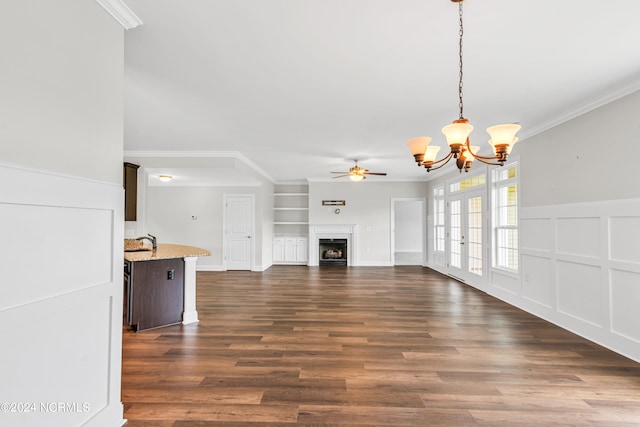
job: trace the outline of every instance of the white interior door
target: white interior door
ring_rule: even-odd
[[[253,244],[254,202],[253,195],[241,195],[239,196],[225,196],[225,261],[226,269],[231,270],[252,270],[253,248]]]
[[[484,238],[483,226],[485,222],[484,190],[450,196],[448,200],[448,228],[447,232],[448,244],[448,274],[482,288],[485,281]]]

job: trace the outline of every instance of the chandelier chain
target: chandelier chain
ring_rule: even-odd
[[[462,119],[464,118],[463,111],[463,36],[464,32],[463,23],[463,1],[459,1],[459,59],[459,110],[460,113],[459,118]]]

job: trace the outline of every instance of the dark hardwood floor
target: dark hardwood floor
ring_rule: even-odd
[[[640,365],[573,334],[428,269],[417,267],[325,267],[275,266],[265,272],[201,272],[197,275],[199,324],[169,327],[138,333],[124,332],[122,398],[129,427],[274,426],[300,425],[327,426],[640,426]]]

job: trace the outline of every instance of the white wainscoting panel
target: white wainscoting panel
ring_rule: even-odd
[[[122,337],[123,190],[121,185],[99,182],[0,164],[0,239],[0,262],[4,273],[0,281],[0,379],[0,402],[35,402],[38,412],[2,414],[1,424],[14,426],[117,426],[123,423],[123,409],[120,399]]]
[[[588,203],[522,208],[520,226],[521,231],[520,278],[522,285],[522,293],[505,292],[501,287],[491,284],[488,290],[490,294],[548,320],[635,360],[640,362],[640,250],[638,244],[640,240],[640,199],[628,199]]]
[[[611,285],[612,330],[613,332],[636,342],[640,344],[640,274],[634,272],[615,270],[611,270],[611,275],[610,279]]]
[[[600,238],[600,219],[596,217],[594,218],[558,218],[556,224],[556,238],[557,252],[560,253],[598,258],[600,254],[601,243]]]
[[[569,315],[577,319],[598,326],[602,326],[601,287],[600,268],[595,266],[563,261],[558,260],[556,268],[557,307],[559,312]]]
[[[640,264],[640,216],[633,217],[629,216],[626,217],[611,217],[609,225],[611,255],[610,253],[611,260],[623,261]]]
[[[30,283],[32,286],[0,287],[0,310],[36,301],[45,298],[97,285],[112,282],[112,211],[104,209],[82,209],[71,207],[0,204],[0,218],[12,218],[12,221],[0,221],[0,234],[6,241],[11,242],[11,250],[18,254],[24,254],[23,259],[38,268],[11,268],[3,271],[3,279],[10,283]],[[66,276],[66,280],[62,281],[55,279]]]
[[[543,257],[523,254],[521,257],[521,266],[522,270],[527,272],[522,279],[522,295],[523,297],[548,309],[552,308],[555,304],[554,297],[555,290],[553,286],[554,282],[551,261],[548,257]]]
[[[553,233],[552,223],[550,218],[521,218],[520,223],[520,231],[521,237],[520,242],[522,248],[532,249],[540,251],[545,251],[550,252],[553,248],[553,243],[552,239]]]
[[[514,275],[510,274],[504,274],[501,270],[495,269],[491,271],[491,285],[511,293],[516,294],[521,294],[521,283]]]

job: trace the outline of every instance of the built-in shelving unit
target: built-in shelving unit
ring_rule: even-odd
[[[274,234],[290,234],[292,230],[281,229],[277,226],[292,225],[307,225],[309,208],[308,203],[308,186],[304,185],[281,185],[276,187],[274,194],[274,227],[275,225]],[[304,230],[304,236],[308,232]],[[299,231],[294,233],[299,234]]]
[[[308,259],[308,229],[309,207],[308,200],[309,196],[308,185],[276,185],[274,195],[274,233],[273,260],[274,264],[306,264]]]

